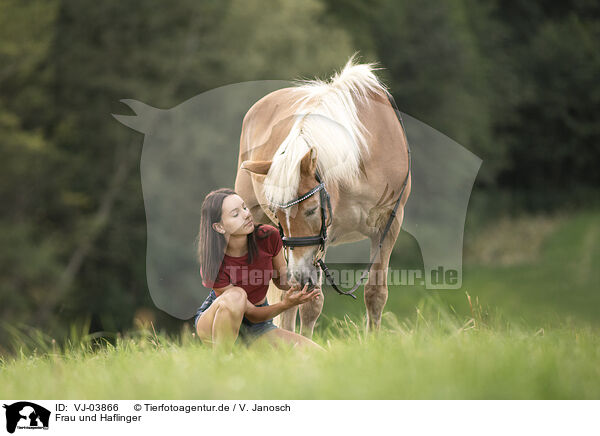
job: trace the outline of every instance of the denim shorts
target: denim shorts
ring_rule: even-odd
[[[257,323],[251,323],[244,315],[239,331],[238,340],[241,339],[244,343],[248,345],[251,343],[264,333],[277,328],[274,324],[272,319]],[[197,330],[196,326],[199,318],[205,310],[206,311],[217,297],[215,292],[212,289],[211,291],[196,313],[193,323],[195,332]],[[257,307],[261,307],[268,306],[268,302],[265,298],[265,302]]]

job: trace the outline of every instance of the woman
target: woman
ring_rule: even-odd
[[[287,274],[281,238],[277,229],[271,225],[254,224],[251,213],[240,196],[230,189],[222,188],[208,194],[202,203],[200,229],[198,236],[198,256],[204,286],[212,289],[209,295],[197,312],[194,323],[198,337],[204,342],[230,349],[238,337],[247,344],[266,341],[276,345],[280,341],[302,346],[320,348],[316,343],[296,333],[280,329],[273,324],[272,318],[291,307],[319,298],[320,287],[308,292],[306,284],[300,292],[297,283],[292,286],[286,283]],[[271,277],[277,287],[286,291],[280,303],[269,305],[265,297]]]

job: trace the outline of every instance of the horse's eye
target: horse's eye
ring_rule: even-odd
[[[305,215],[308,216],[310,216],[314,214],[317,209],[317,207],[311,209],[307,211],[306,211]]]

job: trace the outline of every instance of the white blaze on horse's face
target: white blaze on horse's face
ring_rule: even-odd
[[[277,207],[277,204],[287,204],[293,201],[286,190],[293,182],[293,178],[286,179],[287,184],[281,181],[270,182],[270,189],[274,189],[279,195],[283,191],[286,195],[284,200],[272,201],[271,206],[275,206],[277,218],[283,229],[284,235],[289,238],[310,237],[316,237],[321,234],[321,212],[320,195],[317,190],[305,198],[305,194],[309,192],[319,184],[316,174],[317,162],[317,153],[316,148],[312,147],[301,152],[302,156],[297,169],[299,175],[298,186],[290,189],[295,191],[295,201],[287,207],[283,206]],[[319,248],[319,244],[302,246],[290,246],[285,248],[288,254],[288,280],[297,281],[302,285],[306,283],[313,284],[319,283],[318,267],[315,263]],[[248,160],[241,163],[240,169],[246,170],[258,177],[262,183],[270,172],[273,161],[253,160]],[[287,170],[277,175],[276,179],[288,177],[291,173]]]
[[[277,217],[283,229],[285,237],[302,237],[319,235],[321,228],[321,213],[319,195],[314,195],[287,209],[279,209],[277,212]],[[288,252],[288,279],[299,282],[302,286],[306,283],[315,284],[319,283],[319,269],[314,260],[319,248],[318,244],[309,246],[300,246],[287,248]],[[303,186],[301,194],[312,188]]]

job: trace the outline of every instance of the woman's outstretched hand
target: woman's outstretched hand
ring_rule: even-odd
[[[300,291],[300,284],[296,283],[291,286],[291,288],[282,295],[282,303],[289,308],[305,303],[312,300],[317,300],[320,295],[320,285],[316,285],[312,291],[308,292],[308,282]]]

